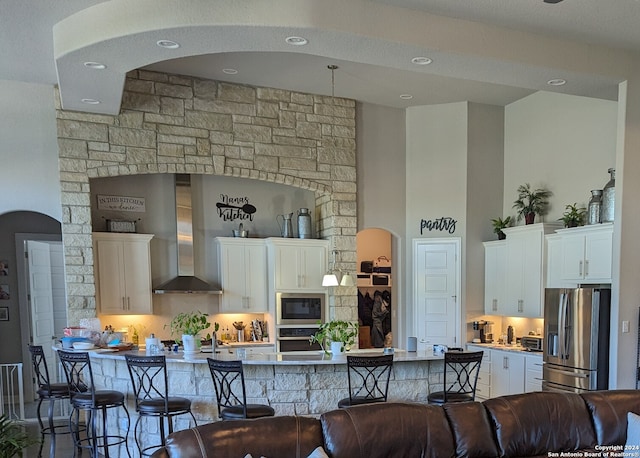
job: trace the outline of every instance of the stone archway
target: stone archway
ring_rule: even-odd
[[[315,192],[320,237],[331,240],[332,250],[337,251],[336,266],[345,270],[355,271],[356,191],[355,101],[276,89],[251,87],[195,78],[137,70],[128,75],[123,96],[121,113],[116,116],[69,112],[58,108],[58,134],[63,213],[62,227],[67,281],[69,324],[77,324],[81,318],[96,317],[96,309],[91,230],[90,178],[153,173],[196,173],[248,178],[294,186]],[[342,289],[333,291],[330,302],[333,315],[341,319],[357,320],[356,290]]]

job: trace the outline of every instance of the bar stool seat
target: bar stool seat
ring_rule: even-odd
[[[273,408],[267,405],[257,404],[246,404],[246,417],[244,406],[232,406],[224,408],[221,415],[223,420],[253,419],[263,417],[274,416],[275,412]]]
[[[73,396],[73,404],[78,408],[82,409],[99,408],[119,405],[124,403],[124,394],[121,392],[109,390],[99,390],[93,395],[90,393],[78,393]]]
[[[51,397],[64,398],[69,398],[69,386],[65,383],[51,383],[47,386],[41,385],[37,391],[38,395],[45,398]]]
[[[145,415],[165,413],[165,400],[161,398],[154,398],[156,399],[143,400],[138,403],[138,409],[139,413]],[[191,402],[189,399],[180,397],[168,397],[166,403],[169,412],[188,411],[191,406]]]

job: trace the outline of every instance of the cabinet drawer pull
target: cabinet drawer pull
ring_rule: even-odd
[[[587,260],[585,260],[584,267],[584,275],[586,278],[589,274],[589,261]]]
[[[492,302],[492,309],[493,311],[497,311],[498,307],[497,306],[497,299],[493,299]]]
[[[583,276],[583,261],[581,261],[583,260],[579,261],[579,276]]]

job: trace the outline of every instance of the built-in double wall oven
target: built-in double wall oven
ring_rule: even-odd
[[[326,293],[288,293],[278,292],[276,296],[276,339],[279,352],[321,350],[317,343],[310,344],[310,336],[314,334],[318,328],[318,322],[325,322],[326,304]]]

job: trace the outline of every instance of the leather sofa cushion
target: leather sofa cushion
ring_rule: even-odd
[[[566,451],[592,449],[596,444],[596,436],[585,401],[578,394],[549,392],[536,392],[489,399],[484,402],[494,429],[501,456],[547,456],[547,451]]]
[[[269,458],[305,458],[309,455],[319,446],[323,445],[321,426],[319,420],[307,417],[295,416],[279,416],[248,420],[238,420],[218,421],[186,430],[178,431],[168,436],[164,453],[153,456],[167,456],[185,458],[199,458],[207,456],[216,457],[237,457],[241,458],[248,454],[257,457],[263,456]]]
[[[626,440],[627,420],[627,412],[633,412],[640,415],[640,397],[637,390],[612,390],[608,391],[599,391],[584,393],[581,395],[592,415],[598,444],[624,445]]]
[[[498,456],[496,444],[493,437],[493,433],[487,412],[482,403],[478,402],[464,402],[462,403],[451,403],[442,405],[445,411],[455,438],[456,448],[456,456],[472,458],[476,458],[494,456]]]
[[[431,457],[436,458],[450,456],[454,456],[455,450],[452,433],[444,411],[441,407],[417,404],[395,403],[379,403],[367,405],[361,405],[323,413],[320,418],[325,441],[324,448],[332,458],[382,458]]]

